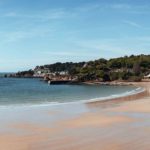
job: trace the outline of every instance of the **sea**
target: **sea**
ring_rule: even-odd
[[[54,105],[70,103],[84,103],[88,101],[102,100],[106,99],[111,98],[128,95],[139,92],[143,89],[137,87],[131,86],[119,86],[97,85],[82,85],[84,84],[78,85],[50,85],[40,79],[15,78],[6,78],[0,77],[0,106],[9,106],[34,105]]]

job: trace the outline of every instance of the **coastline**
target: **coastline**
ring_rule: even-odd
[[[116,103],[120,103],[122,102],[135,100],[150,96],[150,91],[149,86],[146,85],[150,83],[150,82],[117,82],[113,83],[115,82],[111,82],[107,84],[110,85],[120,85],[118,86],[122,85],[127,86],[131,85],[129,86],[134,86],[138,88],[143,88],[143,90],[136,93],[131,93],[131,94],[118,97],[111,98],[105,99],[99,99],[91,101],[89,101],[85,104],[92,106],[93,104],[94,106],[99,105],[99,106],[102,105]]]
[[[64,85],[65,89],[61,86],[56,86],[58,85],[51,86],[42,82],[38,79],[25,79],[19,78],[21,79],[3,79],[1,80],[2,84],[7,85],[0,91],[4,91],[4,94],[6,90],[6,98],[2,96],[2,97],[0,105],[0,109],[2,107],[13,106],[11,107],[27,106],[27,107],[36,105],[37,106],[58,105],[72,103],[85,103],[89,101],[92,101],[101,99],[105,99],[123,96],[128,95],[141,91],[143,89],[139,89],[130,85],[126,86],[122,86],[122,84],[118,83],[119,84],[114,86],[100,85],[87,85],[83,84],[79,85]],[[69,96],[64,96],[56,92],[61,90],[64,91],[64,94]],[[5,99],[10,99],[10,102],[5,103]],[[36,91],[43,91],[42,94],[36,93]],[[12,83],[16,83],[16,87],[12,86]],[[22,91],[25,91],[29,91],[24,94]],[[16,89],[17,87],[19,92],[18,93]],[[54,95],[53,92],[54,88],[55,90]],[[33,94],[33,100],[32,98],[31,94],[32,96]],[[2,95],[3,95],[3,93],[0,93]],[[13,97],[10,96],[13,95]]]
[[[133,97],[135,95],[141,95],[145,93],[146,93],[144,87],[141,87],[137,85],[133,85],[132,83],[122,82],[112,82],[102,83],[104,82],[97,83],[95,84],[94,82],[90,84],[89,83],[85,83],[83,84],[90,85],[97,85],[112,86],[121,86],[119,87],[125,86],[136,87],[130,91],[130,90],[123,93],[117,94],[117,93],[113,95],[101,97],[97,97],[89,99],[83,99],[74,101],[58,102],[55,101],[49,102],[34,103],[18,104],[14,104],[0,105],[0,109],[3,108],[17,108],[22,107],[20,108],[27,107],[31,107],[29,108],[36,107],[49,107],[65,105],[80,104],[90,104],[97,103],[101,104],[110,102],[114,102],[116,100],[121,101],[122,98],[131,97]]]
[[[97,150],[101,149],[110,150],[149,150],[150,144],[150,86],[150,82],[142,82],[138,83],[132,83],[136,86],[145,88],[145,92],[125,97],[117,98],[117,99],[105,102],[95,102],[83,104],[84,103],[76,104],[62,105],[50,107],[38,107],[6,109],[2,110],[0,108],[0,149],[9,150],[49,150],[50,148],[53,150],[64,150],[68,149],[77,150]]]

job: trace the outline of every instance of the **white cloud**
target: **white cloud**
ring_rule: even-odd
[[[78,56],[78,54],[77,53],[73,51],[74,52],[66,51],[61,52],[63,51],[57,51],[55,50],[54,52],[50,51],[46,51],[41,53],[45,55],[58,56]]]
[[[123,20],[123,24],[124,23],[133,27],[140,28],[141,28],[143,27],[139,24],[135,22],[128,20]]]
[[[13,12],[8,12],[4,14],[1,14],[0,17],[6,18],[10,18],[11,16],[11,18],[22,19],[30,19],[45,21],[50,20],[61,19],[69,17],[73,14],[71,13],[66,10],[59,8],[61,9],[54,9],[46,10],[38,12],[35,12],[23,14],[23,13],[15,11]]]
[[[101,51],[108,52],[121,53],[125,52],[121,47],[117,46],[116,41],[117,40],[111,39],[102,39],[104,40],[100,39],[99,40],[97,39],[93,40],[89,40],[85,41],[79,40],[81,41],[75,41],[75,44],[80,47],[80,48],[86,50],[86,48],[89,52],[89,50],[97,52],[99,51],[100,53],[100,51],[103,52]]]
[[[111,8],[116,9],[131,9],[131,5],[118,3],[119,4],[114,4],[110,5]]]
[[[4,17],[17,17],[17,14],[14,12],[11,12],[4,14]]]
[[[54,32],[54,29],[49,29],[37,28],[33,28],[35,29],[31,29],[27,31],[28,30],[20,30],[8,32],[6,31],[0,32],[0,35],[1,43],[6,44],[12,42],[17,42],[21,40],[34,38],[41,37],[41,38],[44,37],[50,37],[52,36],[52,32]]]
[[[120,56],[127,55],[135,54],[139,54],[143,53],[148,54],[150,53],[150,37],[128,37],[124,38],[108,39],[103,39],[85,40],[74,40],[74,44],[76,44],[77,45],[79,49],[81,49],[85,52],[93,54],[91,53],[93,53],[97,55],[99,57],[103,57],[108,58]]]
[[[91,57],[89,56],[93,57],[96,57],[97,55],[98,54],[91,52],[93,51],[86,50],[86,53],[85,50],[77,49],[73,49],[71,50],[64,50],[66,51],[55,50],[55,52],[51,51],[49,51],[41,52],[41,55],[46,55],[47,56],[48,55],[52,57],[54,56],[55,57]]]
[[[84,6],[77,7],[73,10],[76,12],[81,12],[79,13],[87,12],[99,9],[99,11],[102,7],[103,6],[99,4],[95,4],[91,3],[90,4],[82,5]]]

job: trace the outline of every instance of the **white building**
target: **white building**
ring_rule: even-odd
[[[150,79],[150,74],[146,75],[148,76],[144,76],[144,79]]]

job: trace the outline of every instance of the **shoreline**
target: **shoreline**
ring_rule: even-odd
[[[144,81],[145,82],[140,81],[142,82],[120,82],[116,84],[115,85],[121,85],[119,84],[123,85],[122,84],[126,86],[130,85],[134,86],[138,88],[143,88],[143,91],[136,93],[134,93],[132,94],[119,97],[107,99],[103,99],[92,101],[87,102],[86,104],[90,106],[97,106],[110,104],[117,103],[115,104],[128,101],[132,101],[136,100],[150,96],[150,91],[149,87],[146,86],[147,83],[148,85],[148,83]],[[114,84],[109,83],[111,84],[109,85],[114,85]]]
[[[118,102],[122,99],[126,98],[126,99],[130,98],[134,97],[133,98],[137,95],[141,96],[142,95],[146,94],[146,91],[144,87],[137,85],[136,85],[132,83],[117,82],[113,83],[112,82],[110,83],[111,82],[104,84],[100,83],[99,85],[100,85],[104,86],[102,85],[115,86],[133,86],[136,88],[130,91],[118,94],[107,96],[106,97],[94,98],[87,100],[81,100],[69,102],[70,101],[66,102],[55,102],[39,103],[34,103],[18,104],[14,104],[0,105],[0,109],[3,108],[1,109],[13,108],[17,108],[22,107],[20,108],[27,107],[31,108],[34,107],[49,107],[65,105],[81,104],[85,105],[83,104],[90,104],[90,105],[99,103],[100,104],[114,102],[118,101]],[[94,83],[92,84],[90,84],[90,85],[98,85]],[[141,88],[140,89],[140,90],[137,89]],[[89,84],[87,84],[88,86]]]

